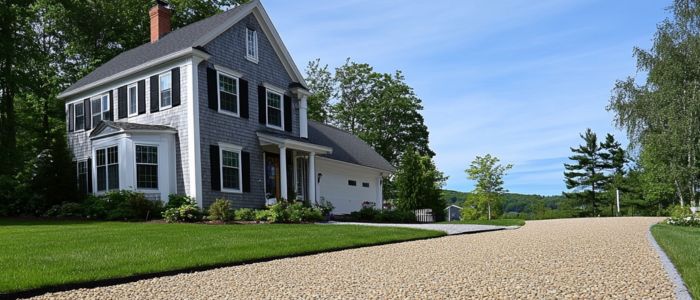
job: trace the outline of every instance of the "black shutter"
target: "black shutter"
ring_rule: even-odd
[[[92,112],[91,107],[91,102],[89,98],[87,98],[83,100],[84,105],[83,106],[85,119],[84,117],[85,123],[84,121],[85,126],[85,130],[90,130],[91,128],[91,123],[92,115],[91,117]]]
[[[245,192],[250,192],[251,185],[250,184],[250,153],[248,152],[243,151],[241,152],[242,168],[242,191]]]
[[[248,119],[249,117],[249,112],[248,87],[248,83],[247,81],[243,79],[239,79],[239,91],[240,113],[240,117]]]
[[[87,176],[88,184],[87,182],[88,193],[92,193],[93,192],[92,179],[92,159],[90,158],[88,158],[87,163]]]
[[[209,108],[216,110],[218,110],[218,106],[217,85],[217,71],[211,68],[207,68],[207,82],[208,100]]]
[[[172,105],[173,107],[181,105],[180,77],[180,71],[179,67],[177,68],[173,68],[171,72],[172,72],[171,76],[172,88]]]
[[[109,121],[114,121],[114,103],[113,90],[110,90],[108,94],[109,100],[110,109],[108,113],[108,117]]]
[[[73,104],[69,104],[68,107],[68,111],[67,115],[68,119],[68,132],[73,132],[75,127],[74,126],[74,106]]]
[[[284,127],[285,131],[290,132],[292,132],[292,101],[290,96],[286,95],[284,95]]]
[[[146,113],[145,91],[145,80],[142,80],[138,82],[138,88],[137,86],[138,92],[138,115]]]
[[[266,88],[263,86],[258,86],[258,90],[259,118],[259,123],[265,125],[267,121],[266,108]]]
[[[150,77],[150,111],[151,113],[158,112],[160,104],[159,103],[159,75],[155,75]]]
[[[127,86],[122,86],[118,88],[118,118],[120,119],[125,118],[128,116],[127,103]]]
[[[211,186],[212,190],[217,191],[221,190],[220,167],[219,147],[215,145],[210,145],[210,154],[211,176]]]

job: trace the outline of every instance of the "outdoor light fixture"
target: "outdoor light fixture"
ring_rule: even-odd
[[[317,182],[320,183],[320,181],[323,175],[321,174],[323,173],[318,173],[317,178]]]

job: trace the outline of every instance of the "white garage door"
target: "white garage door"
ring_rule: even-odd
[[[358,166],[349,165],[329,160],[322,160],[317,160],[318,172],[322,174],[321,180],[319,184],[319,196],[333,204],[335,208],[333,213],[338,214],[346,214],[351,212],[361,210],[363,202],[368,201],[374,203],[376,208],[381,208],[381,194],[377,188],[378,179],[381,175],[376,170]]]

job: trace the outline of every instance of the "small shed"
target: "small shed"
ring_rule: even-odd
[[[446,212],[445,216],[446,216],[447,221],[457,221],[461,219],[461,212],[462,208],[456,205],[451,205],[446,208],[445,207]]]

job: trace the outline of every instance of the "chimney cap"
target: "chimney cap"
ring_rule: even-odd
[[[158,6],[162,6],[166,7],[170,4],[162,0],[155,0],[155,4]]]

